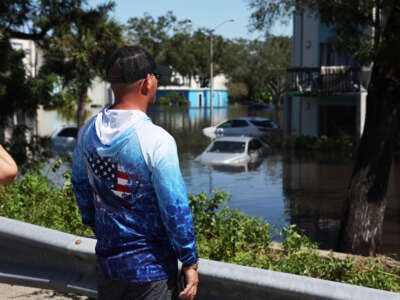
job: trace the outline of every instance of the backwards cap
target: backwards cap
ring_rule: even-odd
[[[171,72],[170,68],[156,64],[155,60],[150,54],[150,53],[140,46],[124,46],[116,51],[113,55],[110,63],[107,69],[106,79],[111,83],[131,83],[141,79],[145,78],[147,74],[156,74],[167,77],[171,77]]]

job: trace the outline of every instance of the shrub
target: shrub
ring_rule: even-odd
[[[169,92],[167,95],[159,98],[156,103],[159,105],[166,106],[186,106],[190,103],[189,102],[183,95],[176,92]]]
[[[81,223],[81,219],[77,205],[73,193],[72,185],[69,179],[69,172],[65,176],[65,182],[61,189],[57,189],[51,181],[46,177],[38,173],[26,173],[20,180],[13,184],[8,186],[0,186],[0,214],[7,217],[42,226],[80,235],[88,235],[92,234],[91,230]]]
[[[194,217],[194,224],[199,246],[199,253],[201,257],[206,257],[210,259],[224,261],[240,261],[240,257],[245,253],[254,253],[254,255],[264,254],[267,250],[271,239],[271,228],[269,224],[261,219],[250,217],[240,212],[236,209],[231,209],[227,207],[228,194],[217,190],[209,200],[205,192],[195,196],[189,195],[190,204]]]

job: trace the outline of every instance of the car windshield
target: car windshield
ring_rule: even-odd
[[[208,152],[219,153],[243,153],[245,150],[245,142],[224,141],[217,141],[213,143],[213,145],[209,148]]]

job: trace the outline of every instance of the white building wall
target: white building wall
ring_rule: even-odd
[[[291,113],[287,112],[287,114],[292,116],[291,121],[291,127],[288,131],[293,135],[298,135],[296,136],[305,135],[318,135],[318,99],[315,97],[294,97],[288,101],[292,101],[291,109],[292,109]]]
[[[303,14],[301,13],[297,13],[297,11],[294,15],[293,28],[293,36],[292,40],[293,40],[292,62],[292,66],[294,67],[298,67],[302,66],[302,41],[303,43],[302,36],[303,29],[302,22],[303,24],[302,19]]]
[[[88,90],[88,96],[91,102],[89,104],[87,108],[92,112],[90,113],[96,113],[102,108],[108,104],[112,104],[113,98],[112,91],[109,83],[102,80],[100,77],[96,77],[92,82],[91,86]]]
[[[303,17],[303,62],[302,66],[307,67],[319,67],[319,41],[318,34],[319,22],[319,18],[315,15],[306,10]]]
[[[300,97],[293,97],[292,100],[292,110],[291,117],[292,115],[291,127],[291,131],[290,129],[291,134],[296,135],[300,135],[301,133],[301,125],[302,127],[301,120],[301,113],[300,115],[301,109],[301,104],[302,98]]]
[[[318,101],[317,97],[304,97],[303,96],[301,105],[302,105],[301,109],[302,119],[302,130],[301,135],[318,135]]]
[[[181,87],[186,88],[192,88],[197,89],[202,88],[200,79],[196,76],[191,78],[187,77],[185,77],[179,74],[174,72],[172,75],[171,80],[175,85],[171,86],[173,88]],[[226,89],[228,80],[224,74],[219,74],[215,76],[214,75],[213,88],[216,89]]]
[[[25,67],[27,77],[35,77],[39,69],[41,60],[40,57],[39,52],[34,42],[34,41],[29,40],[15,39],[11,39],[10,42],[13,49],[18,50],[23,50],[26,56],[22,59]]]
[[[41,105],[37,111],[37,119],[36,126],[37,134],[40,136],[49,136],[57,129],[63,126],[68,124],[75,125],[72,121],[69,122],[62,119],[56,110],[44,110],[42,106]]]
[[[293,67],[319,67],[319,19],[317,15],[310,12],[311,11],[305,10],[307,11],[295,13],[294,17],[293,28]]]

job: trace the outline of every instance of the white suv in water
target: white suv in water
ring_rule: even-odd
[[[214,126],[208,127],[202,130],[203,134],[211,138],[215,138],[218,136],[239,136],[243,135],[250,136],[261,136],[266,134],[278,128],[275,122],[267,118],[259,117],[236,117],[224,121]]]

